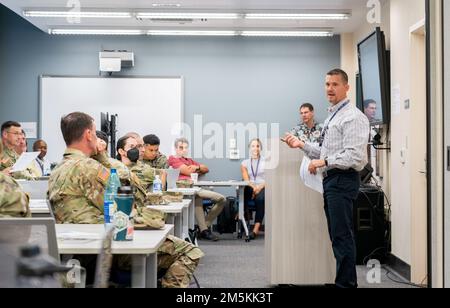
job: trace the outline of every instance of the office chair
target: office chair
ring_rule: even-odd
[[[0,288],[8,288],[15,287],[16,266],[16,262],[20,255],[20,248],[24,246],[35,245],[39,246],[43,254],[48,255],[59,261],[59,257],[55,227],[55,220],[52,218],[44,218],[40,219],[30,218],[2,218],[0,221],[0,260],[3,260],[0,264]]]

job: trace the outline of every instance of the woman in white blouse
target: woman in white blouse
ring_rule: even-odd
[[[259,139],[255,139],[250,142],[250,150],[251,158],[242,162],[241,169],[242,177],[244,181],[248,181],[251,185],[245,188],[245,206],[247,207],[249,203],[252,199],[255,204],[256,210],[255,225],[253,231],[250,235],[250,238],[254,240],[260,231],[261,225],[263,221],[265,213],[265,180],[264,176],[265,172],[265,161],[261,154],[262,148],[262,144]]]

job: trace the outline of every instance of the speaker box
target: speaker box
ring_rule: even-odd
[[[386,237],[386,224],[384,208],[384,194],[377,186],[362,186],[357,199],[354,204],[354,229],[357,253],[357,264],[362,265],[372,259],[376,259],[383,263],[387,248]]]

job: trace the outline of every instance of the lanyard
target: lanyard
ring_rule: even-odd
[[[329,128],[329,126],[332,121],[339,112],[350,103],[347,101],[337,109],[337,110],[331,117],[322,131],[322,133],[320,139],[320,146],[322,146],[325,136]]]
[[[43,175],[44,173],[44,162],[37,158],[36,160],[42,172]]]
[[[256,171],[256,175],[253,167],[253,159],[251,159],[251,168],[253,177],[255,182],[256,182],[256,179],[258,175],[258,172],[261,158],[259,158],[257,164]]]

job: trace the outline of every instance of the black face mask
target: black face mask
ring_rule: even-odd
[[[131,162],[136,163],[139,159],[140,154],[138,149],[136,148],[132,148],[134,149],[130,149],[127,153],[127,156],[128,158]]]

